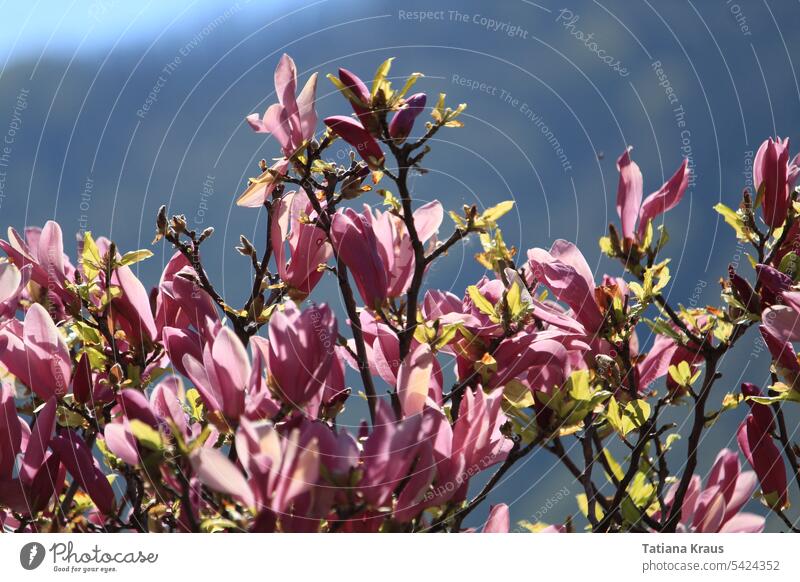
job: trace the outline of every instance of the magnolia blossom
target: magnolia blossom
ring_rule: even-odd
[[[324,122],[332,131],[355,149],[371,169],[379,169],[383,163],[384,155],[378,142],[367,129],[363,126],[361,122],[351,117],[338,115],[325,118]]]
[[[13,319],[0,329],[0,362],[21,382],[43,399],[48,399],[54,396],[62,396],[67,393],[72,369],[71,358],[66,341],[45,309],[38,303],[32,305],[25,314],[24,323]]]
[[[737,435],[738,444],[748,463],[752,466],[759,481],[765,498],[770,505],[781,508],[786,506],[788,497],[786,473],[784,463],[780,452],[772,437],[775,426],[773,411],[768,405],[747,399],[751,411],[740,426]],[[744,383],[741,388],[744,397],[757,397],[761,395],[761,391],[755,385]]]
[[[266,201],[277,185],[279,176],[285,175],[289,167],[288,159],[306,142],[313,137],[317,122],[315,107],[315,99],[317,76],[316,72],[311,75],[300,93],[296,95],[297,87],[297,74],[295,62],[285,53],[280,60],[274,74],[274,81],[278,102],[271,105],[262,116],[256,113],[249,115],[246,119],[251,128],[258,133],[269,133],[276,139],[284,156],[250,185],[237,201],[238,206],[259,207]]]
[[[742,472],[737,453],[724,449],[719,453],[703,487],[699,475],[693,475],[683,503],[679,531],[705,533],[713,532],[726,533],[736,533],[759,532],[763,530],[765,522],[764,517],[740,511],[750,498],[756,486],[756,475],[751,471]],[[667,506],[671,508],[678,485],[676,483],[666,494],[665,499]]]
[[[403,107],[393,115],[392,119],[388,127],[389,134],[392,138],[401,142],[405,140],[411,132],[416,119],[424,110],[427,98],[424,93],[417,93],[407,98]]]
[[[320,393],[327,379],[332,366],[335,352],[334,347],[338,337],[336,317],[327,305],[314,307],[301,311],[289,303],[283,310],[274,314],[270,322],[268,350],[265,351],[272,389],[287,406],[300,407]]]
[[[753,162],[753,176],[754,186],[758,192],[763,188],[763,194],[762,215],[765,223],[772,228],[776,228],[782,225],[786,218],[790,200],[790,192],[800,172],[800,153],[789,161],[789,138],[782,140],[778,137],[774,140],[770,138],[762,143],[757,152]]]
[[[324,231],[312,224],[316,216],[311,204],[305,194],[292,191],[285,194],[273,207],[273,226],[270,234],[278,268],[278,272],[283,282],[291,288],[296,297],[303,298],[310,293],[324,275],[320,265],[325,265],[332,253],[330,245],[326,239]],[[287,246],[290,254],[286,253]]]
[[[617,161],[617,167],[620,174],[617,197],[617,212],[621,221],[623,239],[642,244],[646,235],[648,227],[652,220],[675,207],[683,197],[689,182],[690,172],[687,159],[684,159],[681,165],[672,177],[657,190],[642,201],[643,193],[643,178],[639,166],[631,159],[630,154],[632,147],[628,146]]]

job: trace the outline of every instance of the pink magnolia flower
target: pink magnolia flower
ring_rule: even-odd
[[[504,386],[514,379],[521,379],[534,390],[551,393],[554,388],[560,387],[569,376],[573,362],[580,358],[580,354],[589,349],[589,345],[580,340],[579,336],[554,329],[541,332],[524,332],[503,340],[493,354],[498,370],[489,378],[488,386],[492,388]]]
[[[595,286],[593,274],[583,255],[574,244],[560,239],[554,242],[549,252],[540,248],[528,250],[528,264],[535,280],[547,286],[558,300],[566,304],[572,309],[574,318],[584,326],[589,333],[597,332],[601,328],[603,321],[603,313],[595,298]]]
[[[47,400],[54,396],[59,397],[67,393],[72,369],[70,353],[65,340],[48,313],[40,304],[35,303],[27,310],[23,324],[16,320],[9,320],[0,330],[0,363],[6,367],[9,372],[41,398]]]
[[[788,381],[793,386],[800,376],[800,363],[791,342],[800,341],[800,292],[791,290],[787,289],[773,296],[775,304],[762,311],[762,324],[759,329],[776,365],[777,372]],[[767,290],[762,289],[762,294]]]
[[[370,91],[366,84],[356,75],[347,69],[339,68],[338,75],[340,81],[346,90],[345,96],[347,97],[355,113],[365,128],[373,134],[377,134],[377,124],[370,110],[372,99]]]
[[[128,266],[122,266],[115,269],[111,279],[111,285],[119,288],[122,293],[111,301],[111,313],[119,327],[125,332],[128,340],[140,343],[145,341],[150,342],[156,338],[158,333],[150,304],[149,296],[143,285]]]
[[[370,219],[350,208],[346,208],[338,211],[332,216],[330,234],[335,253],[342,259],[351,272],[359,292],[367,307],[372,308],[383,304],[387,296],[388,284],[386,270],[382,261],[376,236],[371,224]]]
[[[270,106],[262,117],[255,113],[246,118],[252,129],[258,133],[268,133],[273,135],[282,148],[284,155],[288,158],[308,140],[313,137],[317,119],[315,108],[315,99],[317,72],[311,75],[299,95],[296,95],[297,87],[297,73],[294,61],[287,54],[283,54],[275,71],[274,79],[278,102]]]
[[[625,239],[634,242],[643,242],[649,224],[653,219],[675,207],[681,200],[688,185],[690,172],[686,158],[674,175],[655,192],[648,196],[642,203],[643,191],[643,177],[637,164],[631,160],[630,153],[633,147],[629,146],[622,154],[617,161],[617,167],[620,174],[617,198],[617,211],[621,220],[622,234]]]
[[[274,75],[278,103],[272,104],[261,117],[255,113],[246,118],[252,129],[258,133],[268,133],[273,135],[281,147],[284,157],[256,179],[237,201],[237,205],[247,207],[258,207],[264,204],[279,182],[278,177],[285,175],[289,168],[289,159],[304,143],[313,138],[317,121],[315,106],[315,99],[317,72],[311,75],[299,95],[296,95],[297,87],[297,74],[294,61],[285,53],[281,58]]]
[[[201,431],[201,427],[198,423],[190,427],[186,409],[187,405],[182,380],[175,376],[169,376],[154,387],[148,399],[143,393],[133,389],[123,389],[117,396],[117,404],[112,411],[112,421],[104,426],[104,437],[107,448],[124,462],[132,466],[138,465],[145,451],[138,445],[129,421],[138,420],[156,430],[160,430],[167,434],[176,429],[184,442],[191,442]],[[216,439],[211,437],[206,441],[206,445],[212,444]]]
[[[766,518],[754,514],[742,513],[741,509],[750,498],[756,486],[756,475],[751,471],[741,472],[741,467],[736,453],[724,448],[719,453],[703,487],[699,475],[693,475],[683,503],[680,523],[677,531],[704,533],[716,532],[723,533],[757,533],[763,530]],[[666,506],[671,507],[677,488],[677,482],[665,495]]]
[[[290,289],[290,295],[297,299],[303,299],[312,291],[324,274],[318,266],[326,263],[332,254],[331,246],[326,239],[324,231],[305,220],[312,221],[317,217],[307,196],[293,191],[286,194],[274,205],[273,210],[271,238],[276,262],[281,279]],[[291,257],[287,256],[286,250],[287,246]]]
[[[19,307],[20,300],[25,288],[30,280],[30,275],[32,268],[30,265],[25,267],[21,270],[12,263],[4,262],[0,264],[0,318],[4,319],[13,317]]]
[[[368,130],[363,126],[361,122],[351,117],[338,115],[325,118],[324,123],[337,135],[354,148],[372,170],[378,170],[382,166],[384,159],[384,155],[378,143]]]
[[[502,410],[502,395],[498,390],[487,396],[480,387],[474,391],[468,390],[464,394],[459,416],[453,427],[453,455],[463,455],[467,467],[475,467],[481,470],[505,459],[514,444],[502,434],[501,429],[508,419]]]
[[[75,269],[64,252],[62,230],[55,221],[48,221],[43,228],[29,227],[24,230],[24,239],[13,227],[8,229],[8,241],[0,239],[0,247],[7,255],[9,261],[24,274],[16,298],[40,303],[50,302],[50,312],[58,319],[62,318],[66,311],[66,305],[74,300],[72,293],[66,288],[66,283],[73,280]],[[13,300],[13,295],[7,299]]]
[[[417,93],[407,98],[403,107],[396,112],[394,114],[388,128],[389,134],[393,139],[401,142],[405,140],[411,132],[416,118],[424,111],[426,103],[426,94],[422,93]]]
[[[340,81],[352,95],[357,100],[351,100],[351,104],[356,114],[360,115],[368,111],[371,104],[371,95],[369,90],[365,83],[357,75],[345,68],[339,68],[338,75]]]
[[[763,204],[762,215],[765,223],[772,228],[776,228],[782,225],[786,218],[790,200],[790,191],[800,173],[800,154],[789,162],[789,138],[782,140],[778,137],[774,140],[770,138],[762,143],[754,158],[753,167],[754,186],[758,192],[763,188]]]
[[[400,357],[400,350],[399,339],[393,330],[367,310],[362,310],[359,316],[360,323],[371,373],[379,377],[391,387],[395,387],[398,383],[398,373],[403,362]],[[443,381],[443,375],[441,365],[438,359],[434,358],[431,372],[429,397],[440,406]],[[358,363],[347,350],[341,350],[341,356],[354,371],[359,369]],[[420,346],[416,340],[412,340],[411,347],[412,354]],[[355,345],[353,340],[349,340],[350,348],[354,349]],[[405,360],[414,359],[414,355]]]
[[[299,509],[295,504],[301,497],[315,486],[319,477],[320,463],[317,440],[313,438],[308,442],[301,444],[302,436],[300,428],[293,430],[283,438],[270,423],[264,422],[253,423],[244,419],[236,433],[236,444],[239,461],[247,473],[247,477],[218,449],[202,448],[193,455],[192,464],[200,481],[216,491],[232,495],[246,505],[270,514],[273,524],[276,517],[287,519]]]
[[[501,503],[496,505],[491,506],[488,518],[483,528],[483,533],[508,533],[510,529],[510,520],[509,509],[506,504]]]
[[[429,400],[429,395],[431,391],[435,357],[430,348],[427,344],[421,344],[411,351],[399,367],[397,374],[397,394],[400,401],[402,413],[404,417],[412,416],[421,413]],[[436,407],[436,395],[432,402]]]
[[[411,282],[415,266],[414,252],[408,231],[402,218],[390,212],[373,211],[365,204],[364,216],[374,232],[378,245],[378,251],[387,277],[387,297],[399,297],[406,292]],[[418,208],[414,213],[414,224],[419,239],[424,244],[434,240],[443,219],[443,209],[440,202],[433,201]]]
[[[765,499],[770,506],[782,508],[786,506],[788,501],[788,488],[785,466],[781,454],[772,437],[775,423],[773,412],[769,405],[756,402],[746,399],[751,411],[740,426],[736,436],[739,446],[748,463],[753,467],[760,483]],[[760,389],[753,384],[743,383],[741,388],[744,396],[749,397],[762,395]]]
[[[78,434],[71,430],[63,430],[49,442],[54,451],[60,455],[60,459],[74,480],[76,480],[93,501],[99,512],[105,515],[111,514],[115,508],[115,499],[113,490],[102,468],[92,454],[91,448]]]
[[[666,376],[667,387],[673,389],[678,387],[674,379],[668,374],[670,366],[676,366],[683,362],[688,363],[693,371],[697,370],[704,360],[701,349],[690,342],[685,345],[680,344],[672,338],[662,335],[656,335],[655,340],[648,352],[636,366],[640,390],[645,390],[655,381],[662,377]],[[691,325],[687,321],[687,326],[692,329]]]
[[[158,429],[159,423],[157,417],[153,412],[147,399],[141,392],[133,389],[124,389],[117,396],[117,405],[111,413],[116,413],[114,421],[107,424],[104,428],[104,436],[106,444],[109,450],[129,465],[134,466],[138,464],[142,453],[133,434],[129,421],[134,420],[140,421],[154,429]]]
[[[270,386],[283,403],[294,408],[302,407],[314,397],[320,395],[330,372],[335,351],[334,347],[338,339],[338,330],[335,316],[327,305],[314,306],[303,311],[299,310],[293,303],[287,303],[282,310],[276,310],[271,317],[269,327],[269,342],[267,360],[270,377]]]
[[[395,518],[402,522],[409,521],[429,507],[440,505],[449,501],[464,501],[472,477],[505,459],[513,443],[502,434],[500,428],[508,421],[501,408],[502,394],[498,392],[487,396],[480,387],[474,392],[468,390],[461,405],[461,413],[452,427],[442,412],[436,408],[430,407],[414,417],[422,419],[415,447],[406,453],[413,461],[413,470],[405,486],[398,497]]]
[[[0,503],[24,515],[34,515],[46,508],[52,498],[60,489],[64,482],[65,472],[60,462],[60,455],[49,448],[56,421],[57,401],[53,398],[49,399],[39,413],[31,429],[16,413],[13,389],[10,385],[4,384],[0,388]],[[18,473],[14,475],[17,455],[22,452]]]
[[[181,330],[188,330],[192,327],[194,331],[207,333],[210,327],[220,321],[216,305],[208,294],[196,281],[196,272],[182,253],[176,252],[168,262],[162,274],[158,287],[154,320],[160,340],[165,327],[177,328]]]
[[[423,419],[423,415],[414,415],[397,421],[387,404],[382,400],[376,402],[376,419],[371,433],[365,438],[361,457],[363,473],[359,488],[368,504],[375,509],[390,504],[393,491],[407,476],[417,456],[417,451],[420,444],[420,430]]]
[[[202,355],[202,362],[191,353],[184,354],[182,361],[188,375],[200,393],[207,407],[212,410],[222,412],[227,420],[234,423],[240,418],[245,409],[246,391],[252,379],[250,360],[244,347],[233,331],[224,326],[220,326],[214,337],[206,342]]]

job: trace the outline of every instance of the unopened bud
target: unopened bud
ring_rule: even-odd
[[[243,235],[240,235],[240,246],[236,247],[236,250],[241,254],[245,256],[253,256],[256,252],[254,245]]]
[[[178,234],[182,233],[186,231],[187,224],[186,219],[184,215],[176,215],[172,217],[172,229]]]
[[[214,227],[208,227],[202,231],[201,235],[198,242],[202,242],[206,239],[213,235],[214,231]]]

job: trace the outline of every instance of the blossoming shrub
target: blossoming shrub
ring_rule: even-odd
[[[0,265],[0,523],[6,531],[463,531],[467,515],[481,516],[486,532],[509,531],[508,506],[483,507],[487,495],[532,451],[543,448],[566,467],[583,488],[576,505],[591,531],[758,532],[766,517],[740,511],[754,495],[794,529],[783,510],[789,505],[789,479],[798,482],[798,462],[782,407],[797,405],[800,364],[791,344],[800,337],[796,158],[790,162],[788,140],[765,141],[754,161],[756,193],[745,192],[738,210],[717,206],[739,240],[753,246],[754,280],[731,269],[723,283],[721,307],[673,308],[662,293],[669,280],[669,261],[660,255],[668,236],[656,219],[680,202],[690,177],[687,162],[645,199],[643,176],[627,148],[619,158],[619,221],[600,242],[603,252],[623,264],[626,278],[595,277],[578,248],[563,239],[521,255],[505,244],[498,224],[513,203],[447,212],[438,201],[417,206],[409,190],[409,176],[421,171],[433,135],[461,125],[459,107],[411,91],[418,73],[397,90],[388,80],[391,59],[380,65],[370,87],[347,69],[329,77],[354,113],[316,120],[316,73],[300,89],[293,60],[284,54],[274,75],[278,102],[246,119],[255,132],[270,134],[280,147],[278,160],[252,179],[237,204],[267,212],[267,238],[260,246],[242,237],[238,249],[254,272],[246,304],[234,307],[220,294],[202,266],[202,245],[214,231],[194,232],[181,215],[157,214],[156,239],[174,250],[157,286],[149,290],[130,267],[150,256],[149,250],[123,252],[112,241],[87,233],[78,245],[75,263],[65,254],[61,228],[55,222],[9,234],[0,244],[7,257]],[[773,357],[773,383],[764,390],[746,383],[716,411],[710,398],[722,356],[753,326],[757,325]],[[425,286],[426,270],[466,237],[480,238],[479,262],[491,273],[458,295]],[[705,478],[695,474],[699,459],[716,455],[701,444],[708,421],[720,414],[741,416],[737,451],[724,449]],[[356,395],[365,397],[370,417],[354,433],[337,427],[337,417]],[[337,280],[345,317],[310,299],[323,277]],[[663,421],[664,410],[684,405],[685,434]],[[353,149],[345,165],[330,161],[330,145],[339,138]],[[576,528],[571,519],[562,524],[522,523],[532,531],[567,532]],[[680,435],[687,445],[678,465],[670,468],[666,453]],[[370,189],[383,195],[383,206],[359,205]],[[613,443],[625,442],[625,456],[611,454]],[[469,482],[486,471],[480,491]]]

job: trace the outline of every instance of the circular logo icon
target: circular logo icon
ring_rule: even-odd
[[[35,542],[29,542],[23,546],[20,552],[20,562],[23,568],[27,570],[33,570],[40,566],[44,559],[46,552],[44,547],[41,543]]]

